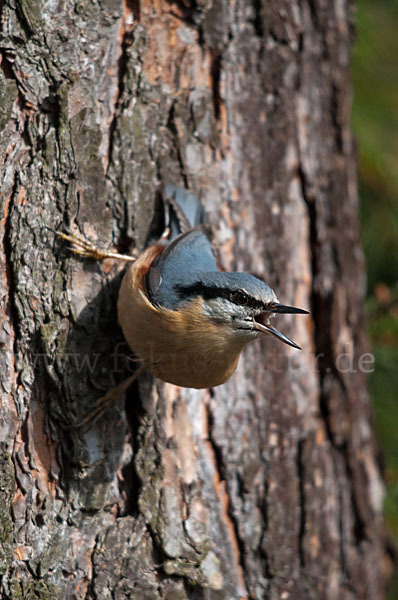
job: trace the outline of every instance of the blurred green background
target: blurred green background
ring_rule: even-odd
[[[358,145],[358,164],[362,238],[367,264],[368,276],[367,299],[366,304],[370,337],[376,361],[375,368],[369,382],[373,400],[375,424],[380,444],[385,454],[387,493],[385,504],[385,513],[388,527],[394,542],[398,546],[398,67],[398,0],[356,0],[356,22],[357,38],[353,53],[354,99],[352,122]],[[393,580],[388,599],[398,599],[398,575]]]

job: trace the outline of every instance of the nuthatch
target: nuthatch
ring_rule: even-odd
[[[309,314],[305,310],[279,304],[277,296],[269,286],[254,276],[238,272],[220,272],[217,267],[215,256],[210,242],[202,227],[193,227],[169,241],[162,239],[144,251],[137,259],[96,249],[87,242],[72,236],[60,235],[80,248],[77,253],[96,258],[114,257],[134,261],[123,278],[118,299],[118,319],[128,344],[147,370],[160,379],[182,387],[207,388],[223,384],[236,369],[241,352],[245,345],[263,334],[270,334],[287,344],[299,349],[297,345],[270,324],[270,318],[276,313]],[[185,193],[177,190],[177,198]],[[177,215],[178,202],[173,205]]]

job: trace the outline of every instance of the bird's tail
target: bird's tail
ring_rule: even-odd
[[[197,197],[189,191],[183,188],[168,183],[163,186],[162,193],[165,205],[165,210],[166,226],[170,231],[169,239],[174,239],[176,236],[204,223],[204,210]]]

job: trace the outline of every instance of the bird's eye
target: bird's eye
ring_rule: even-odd
[[[248,300],[248,295],[243,292],[237,292],[234,296],[234,300],[237,304],[242,305],[243,305],[247,304]]]

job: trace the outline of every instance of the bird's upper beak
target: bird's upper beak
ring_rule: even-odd
[[[261,332],[270,334],[287,344],[297,349],[301,349],[300,347],[286,336],[271,325],[269,324],[268,320],[270,316],[270,313],[299,314],[309,314],[309,312],[299,308],[287,306],[275,303],[275,304],[269,306],[266,311],[255,317],[255,328]]]

